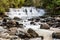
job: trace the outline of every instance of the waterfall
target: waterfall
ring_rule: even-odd
[[[45,10],[43,9],[39,9],[36,11],[38,11],[40,15],[38,16],[43,16],[45,14]]]
[[[9,13],[8,11],[8,16],[11,18],[18,17],[24,19],[29,19],[35,17],[43,16],[45,14],[45,10],[43,9],[37,9],[34,7],[23,7],[21,8],[17,8],[19,9],[14,8],[10,8],[9,12],[10,11]]]

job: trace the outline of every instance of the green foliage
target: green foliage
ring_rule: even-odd
[[[60,9],[59,11],[60,7],[60,0],[42,0],[43,4],[43,7],[49,10],[51,11],[49,11],[51,15],[59,15],[60,13]]]
[[[42,6],[43,2],[40,0],[33,0],[33,4],[35,7],[39,7]]]
[[[9,8],[17,8],[21,7],[24,3],[25,0],[0,0],[0,14],[1,12],[5,13],[3,12],[8,11]]]
[[[9,8],[19,8],[23,6],[33,6],[38,7],[42,7],[51,11],[48,11],[52,14],[60,14],[60,9],[59,11],[60,7],[60,0],[0,0],[0,13],[4,13],[4,12],[8,11]]]

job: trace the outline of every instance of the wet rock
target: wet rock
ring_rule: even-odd
[[[54,38],[60,39],[60,33],[53,33],[52,36]]]
[[[32,18],[30,19],[27,20],[29,21],[34,21],[36,19]]]
[[[17,21],[23,20],[17,17],[14,17],[14,20],[19,20]]]
[[[7,22],[7,19],[5,18],[4,17],[3,22]]]
[[[16,21],[12,20],[11,20],[7,22],[7,26],[8,28],[13,27],[17,26],[16,25]]]
[[[36,18],[35,21],[35,22],[39,22],[40,20],[40,18]]]
[[[56,28],[60,27],[60,22],[56,23],[55,21],[56,25],[55,23],[56,27]]]
[[[33,22],[31,22],[29,23],[35,25],[35,23]]]
[[[40,18],[46,18],[48,16],[40,16]]]
[[[23,23],[22,26],[20,26],[19,22],[16,22],[16,27],[20,27],[22,28],[23,27]]]
[[[29,28],[27,32],[32,36],[30,37],[38,37],[38,35],[34,30],[30,28],[30,30]]]
[[[52,25],[56,26],[54,24],[56,23],[54,22],[53,22],[50,21],[46,23],[49,24],[50,27],[54,26]]]
[[[31,36],[27,33],[27,29],[22,28],[18,28],[16,34],[15,35],[19,36],[19,37],[24,39],[25,38],[30,38]]]
[[[16,25],[19,25],[19,22],[16,22]]]
[[[55,38],[59,38],[60,40],[60,29],[56,28],[52,28],[51,26],[50,30],[54,31],[53,35],[51,35]]]
[[[2,21],[2,26],[6,26],[7,24],[7,19],[4,18]]]
[[[19,27],[22,28],[23,28],[23,24],[19,24]]]
[[[50,29],[50,26],[46,23],[42,23],[40,27],[40,29]]]
[[[19,32],[18,37],[23,38],[23,39],[26,38],[31,38],[25,33],[20,31],[20,34]]]
[[[41,18],[40,19],[41,22],[46,22],[46,20]]]

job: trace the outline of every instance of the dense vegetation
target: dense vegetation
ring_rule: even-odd
[[[40,7],[43,8],[47,9],[48,10],[50,14],[57,14],[55,15],[60,14],[60,9],[59,11],[60,7],[60,0],[0,0],[0,14],[6,12],[4,11],[8,11],[10,7],[11,8],[19,8],[23,6],[32,6],[40,8]]]

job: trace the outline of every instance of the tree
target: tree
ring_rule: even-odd
[[[60,9],[59,11],[60,7],[60,0],[42,0],[43,5],[41,6],[44,7],[46,9],[51,10],[49,11],[51,15],[59,15],[60,13]]]

